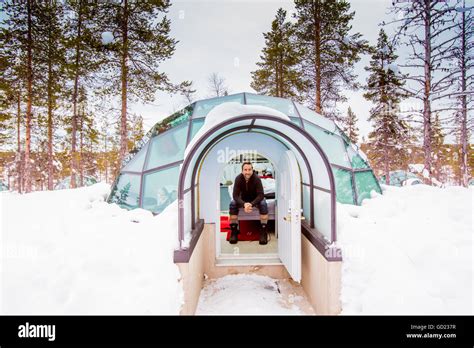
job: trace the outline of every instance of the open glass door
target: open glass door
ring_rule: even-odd
[[[293,280],[301,282],[301,184],[301,179],[298,164],[294,154],[290,151],[286,151],[283,155],[278,165],[279,173],[277,180],[277,188],[278,200],[277,207],[278,215],[277,219],[278,239],[278,250],[280,259],[288,271]]]

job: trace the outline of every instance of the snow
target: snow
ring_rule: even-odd
[[[67,190],[38,192],[22,195],[10,192],[0,194],[0,207],[1,211],[0,260],[2,285],[0,289],[0,314],[33,314],[37,315],[88,314],[178,314],[183,300],[182,284],[178,280],[180,276],[179,270],[173,261],[173,252],[177,245],[177,233],[170,233],[177,225],[177,202],[171,205],[161,214],[155,217],[148,211],[141,209],[127,211],[114,204],[103,202],[111,187],[106,184],[100,183],[87,187]]]
[[[196,134],[185,149],[184,158],[186,158],[188,154],[197,142],[207,131],[220,123],[227,121],[229,119],[244,115],[253,114],[263,114],[281,118],[287,121],[291,121],[289,117],[283,113],[274,109],[268,107],[256,105],[244,105],[237,102],[226,102],[215,107],[210,111],[206,117],[203,125]]]
[[[364,200],[362,206],[338,205],[338,243],[342,250],[343,257],[341,301],[343,310],[341,314],[473,314],[473,236],[472,224],[474,193],[472,188],[453,187],[439,188],[423,185],[417,185],[398,188],[382,185],[385,191],[383,196],[376,195],[371,199]]]
[[[390,50],[388,46],[386,45],[385,45],[381,48],[381,52],[384,54],[389,54],[390,52]]]
[[[408,164],[409,169],[411,172],[418,173],[422,173],[424,169],[424,164],[417,163],[419,164]]]
[[[400,72],[399,68],[397,64],[393,63],[388,64],[384,63],[383,66],[384,71],[388,71],[388,70],[392,71],[395,75],[399,75],[400,73]]]
[[[429,171],[425,168],[424,168],[421,174],[422,174],[424,178],[429,178]]]
[[[101,35],[102,44],[105,45],[112,43],[114,41],[114,37],[112,32],[103,32]]]
[[[398,75],[399,73],[399,68],[397,64],[392,63],[388,65],[388,69],[394,72],[394,73]]]
[[[252,274],[237,274],[235,275],[229,275],[215,280],[202,290],[197,309],[195,314],[202,315],[259,315],[263,314],[268,315],[299,315],[303,314],[297,306],[293,305],[289,308],[285,306],[282,295],[278,290],[276,280],[269,277]]]
[[[103,201],[111,186],[100,183],[85,188],[38,192],[21,195],[11,192],[0,192],[0,270],[2,283],[0,287],[0,314],[32,314],[39,315],[72,314],[178,314],[183,300],[183,290],[178,267],[173,263],[173,251],[178,247],[177,228],[177,200],[156,217],[144,209],[129,211]],[[472,225],[474,188],[451,187],[439,188],[420,184],[401,188],[382,185],[384,196],[373,192],[370,199],[365,199],[360,206],[337,204],[338,244],[343,256],[341,299],[343,315],[360,314],[442,314],[473,314],[473,234]],[[254,275],[230,275],[217,280],[209,280],[209,285],[203,289],[197,310],[197,314],[302,314],[299,308],[285,304],[273,278]]]

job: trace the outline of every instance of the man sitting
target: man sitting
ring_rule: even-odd
[[[229,207],[230,217],[231,236],[229,240],[230,244],[236,244],[238,241],[238,236],[239,232],[237,228],[238,224],[238,220],[239,208],[243,207],[245,213],[251,213],[254,206],[259,209],[261,226],[259,244],[263,245],[267,244],[267,235],[268,207],[264,195],[263,185],[260,178],[254,173],[252,164],[249,162],[244,162],[242,165],[242,173],[237,176],[234,181],[233,194],[233,199],[230,203]]]

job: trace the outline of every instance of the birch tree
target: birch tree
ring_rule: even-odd
[[[219,97],[228,95],[228,88],[224,77],[215,72],[212,72],[208,77],[208,88],[211,94],[211,97]]]

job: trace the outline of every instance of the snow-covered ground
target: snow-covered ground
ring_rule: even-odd
[[[104,184],[97,184],[86,188],[34,193],[23,195],[5,192],[0,193],[0,253],[0,314],[178,314],[183,297],[179,271],[173,261],[173,251],[177,243],[176,233],[168,233],[176,224],[176,203],[156,217],[146,210],[127,211],[103,202],[111,186]]]
[[[173,251],[177,246],[177,202],[171,205],[157,217],[142,209],[127,211],[103,202],[110,187],[104,183],[85,188],[20,195],[8,192],[0,192],[0,314],[178,314],[183,297],[178,268],[173,262]],[[339,242],[344,256],[341,299],[344,314],[473,314],[473,190],[458,187],[438,188],[421,185],[402,187],[386,187],[384,195],[365,200],[362,206],[338,205]],[[203,289],[198,313],[269,314],[300,314],[298,308],[281,307],[281,300],[269,278],[253,276],[228,276]]]
[[[253,274],[238,274],[234,275],[228,275],[212,282],[202,290],[196,313],[198,315],[259,315],[263,314],[270,315],[300,315],[304,313],[295,305],[286,306],[283,296],[279,291],[277,282],[273,279],[266,276],[262,276]]]
[[[371,199],[364,201],[362,206],[338,205],[339,241],[344,257],[341,296],[343,310],[343,314],[474,314],[473,303],[474,290],[473,237],[473,190],[459,187],[437,188],[423,185],[404,187],[385,187],[384,196],[376,195]]]

